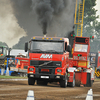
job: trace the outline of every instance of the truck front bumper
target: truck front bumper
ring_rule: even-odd
[[[63,75],[53,75],[55,74],[51,75],[51,74],[48,75],[44,74],[46,75],[42,74],[28,74],[28,77],[32,77],[37,80],[37,79],[41,79],[52,80],[56,80],[54,81],[59,80],[64,80],[65,78],[65,76]]]

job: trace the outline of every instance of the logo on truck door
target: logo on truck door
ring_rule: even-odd
[[[85,56],[77,57],[79,56],[74,56],[74,60],[86,60],[86,57]]]
[[[42,54],[40,58],[50,58],[48,59],[52,58],[52,53],[51,55],[49,54]]]

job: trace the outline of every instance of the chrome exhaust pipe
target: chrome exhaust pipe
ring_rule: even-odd
[[[46,37],[46,35],[43,36]]]

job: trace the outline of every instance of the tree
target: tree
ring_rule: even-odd
[[[87,36],[90,37],[91,35],[95,35],[96,39],[95,38],[92,42],[91,40],[91,52],[98,52],[96,51],[100,50],[100,45],[97,43],[99,42],[97,38],[100,34],[100,22],[96,21],[98,20],[96,19],[100,17],[97,15],[96,14],[97,10],[94,8],[96,5],[96,0],[85,0],[85,4],[84,15],[84,19],[83,32],[83,36]]]
[[[8,45],[4,42],[0,42],[0,45],[3,46],[7,46],[8,48]]]
[[[25,43],[28,37],[26,36],[27,37],[22,36],[24,37],[20,38],[19,43],[13,46],[12,48],[15,49],[22,49],[23,51],[25,44]]]

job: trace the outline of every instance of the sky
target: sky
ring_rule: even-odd
[[[98,9],[97,14],[98,16],[99,14],[99,18],[98,20],[100,23],[100,0],[97,0],[96,2],[97,4],[95,8],[96,8],[97,11]]]

